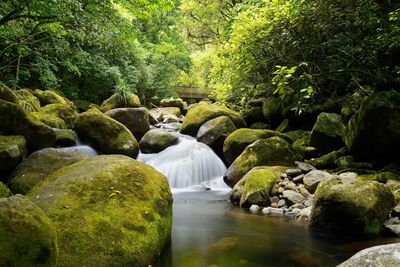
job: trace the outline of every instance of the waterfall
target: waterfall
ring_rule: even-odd
[[[222,177],[226,171],[226,167],[222,161],[214,152],[211,148],[204,144],[196,141],[196,139],[192,137],[184,135],[180,135],[179,143],[177,145],[171,146],[156,154],[140,154],[138,159],[152,166],[165,175],[168,179],[170,186],[175,189],[199,186],[223,189],[227,188],[222,179]]]

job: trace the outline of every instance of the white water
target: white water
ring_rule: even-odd
[[[84,145],[79,138],[79,137],[76,132],[72,130],[76,138],[76,146],[71,147],[67,147],[61,148],[59,149],[67,152],[74,151],[78,151],[83,153],[89,156],[90,157],[97,156],[98,154],[98,152],[94,149],[91,147],[87,145]]]
[[[144,154],[140,153],[138,160],[142,161],[152,166],[165,175],[168,179],[170,186],[174,191],[178,191],[182,189],[189,190],[187,189],[197,190],[201,189],[206,190],[207,188],[218,189],[228,189],[222,178],[226,170],[225,166],[221,159],[217,156],[211,148],[204,144],[196,141],[196,139],[185,135],[180,135],[180,139],[178,144],[167,148],[159,153],[155,154]]]

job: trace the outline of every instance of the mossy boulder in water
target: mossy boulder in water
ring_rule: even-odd
[[[54,115],[49,114],[41,112],[32,112],[31,115],[42,122],[43,123],[49,126],[49,127],[61,129],[66,129],[67,127],[66,123],[60,118]]]
[[[12,192],[11,191],[4,183],[0,182],[0,198],[8,197],[12,195]]]
[[[49,176],[41,183],[33,188],[28,195],[53,221],[57,227],[60,251],[58,266],[148,266],[153,262],[170,240],[172,221],[172,197],[166,177],[151,167],[143,163],[121,155],[104,155],[90,158],[61,169]]]
[[[345,142],[349,151],[357,160],[378,162],[379,163],[389,163],[394,161],[399,158],[398,154],[400,149],[400,93],[393,91],[386,91],[382,92],[376,92],[366,99],[361,105],[359,109],[350,120],[346,128],[345,135]]]
[[[68,128],[72,129],[74,126],[75,121],[79,115],[75,108],[73,106],[61,104],[49,104],[42,108],[41,108],[40,112],[45,113],[61,118],[66,124]]]
[[[1,249],[0,260],[0,266],[56,266],[58,254],[57,235],[54,225],[44,212],[27,198],[21,195],[16,195],[8,198],[0,198],[0,245]]]
[[[147,132],[140,141],[139,144],[140,150],[144,153],[157,153],[172,145],[177,144],[179,138],[177,133],[161,129],[154,129]]]
[[[11,174],[9,184],[11,190],[15,193],[26,194],[32,187],[57,170],[87,158],[89,157],[85,154],[78,151],[65,151],[61,149],[51,148],[47,148],[35,152],[23,161]]]
[[[2,100],[16,104],[18,104],[18,99],[15,93],[9,87],[4,84],[0,82],[0,99]]]
[[[100,109],[104,112],[112,109],[121,108],[136,108],[141,106],[140,100],[138,96],[132,93],[126,92],[121,92],[123,93],[118,93],[114,94],[109,98],[104,101],[101,105]]]
[[[55,92],[50,90],[41,90],[37,89],[33,91],[33,94],[39,99],[41,106],[45,106],[50,104],[54,104],[69,105],[70,103],[69,101]]]
[[[182,112],[184,107],[184,103],[183,100],[181,98],[173,99],[175,98],[170,98],[168,99],[164,99],[160,101],[160,106],[163,107],[174,107],[179,108]]]
[[[74,131],[73,131],[69,129],[55,129],[56,135],[56,141],[54,145],[56,147],[71,147],[76,145],[77,143],[77,137]]]
[[[228,163],[232,163],[244,150],[247,146],[258,140],[267,139],[271,137],[277,136],[287,141],[287,142],[291,142],[290,138],[284,134],[271,130],[252,129],[246,128],[241,128],[233,132],[225,139],[223,147],[223,151],[225,159]]]
[[[15,168],[18,164],[27,154],[27,148],[26,139],[22,136],[0,136],[0,174],[6,175]]]
[[[141,107],[143,108],[119,108],[110,110],[104,113],[108,116],[121,123],[127,127],[135,137],[138,141],[142,138],[144,134],[150,130],[149,116],[147,108]]]
[[[340,115],[332,113],[321,113],[317,118],[317,120],[311,132],[310,141],[310,145],[316,148],[323,154],[325,154],[338,149],[344,146],[344,143],[342,139],[344,132],[345,127],[343,123]]]
[[[139,152],[139,145],[132,133],[122,124],[97,110],[90,110],[81,114],[80,114],[75,124],[75,129],[82,142],[90,144],[95,149],[100,151],[105,154],[121,154],[136,158]]]
[[[204,103],[199,104],[195,104],[189,109],[183,122],[182,127],[180,133],[187,134],[192,136],[196,136],[199,129],[204,123],[212,119],[216,118],[220,116],[227,116],[230,118],[237,128],[245,127],[245,123],[243,119],[239,115],[238,113],[230,109],[223,105],[219,105]]]
[[[355,235],[376,235],[380,233],[382,224],[388,217],[390,211],[395,205],[394,196],[385,185],[374,181],[363,181],[357,180],[351,183],[345,183],[339,177],[320,182],[314,195],[314,203],[311,215],[311,225],[320,227],[334,232]]]
[[[19,101],[19,102],[20,107],[22,105],[27,104],[31,106],[32,111],[37,111],[40,109],[41,105],[39,99],[35,96],[34,95],[31,90],[27,89],[22,89],[15,91],[15,93]]]
[[[300,154],[290,144],[280,137],[275,136],[264,140],[257,141],[246,147],[242,154],[236,159],[224,174],[224,181],[228,186],[232,187],[249,171],[254,167],[259,166],[293,166],[295,161],[300,161],[302,158]]]
[[[52,129],[35,118],[29,113],[16,105],[6,101],[0,100],[0,131],[6,134],[13,135],[20,135],[24,136],[28,144],[28,148],[31,152],[40,149],[51,146],[53,145],[56,139],[56,134]]]

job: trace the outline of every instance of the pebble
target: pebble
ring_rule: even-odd
[[[257,205],[253,205],[255,204],[251,205],[250,210],[252,213],[258,213],[258,212],[260,209],[261,208]]]
[[[295,183],[291,182],[289,183],[285,186],[284,187],[285,190],[290,190],[297,191],[297,187]]]
[[[271,197],[270,198],[270,202],[272,203],[276,202],[276,203],[280,200],[279,197],[275,196]]]
[[[306,187],[302,184],[298,186],[298,190],[300,194],[301,193],[305,198],[306,196],[306,198],[310,196],[312,194],[305,188]]]
[[[284,206],[286,206],[286,201],[284,199],[280,199],[278,203],[277,202],[277,207],[282,208]]]
[[[302,170],[298,168],[291,168],[293,169],[288,169],[285,171],[287,175],[291,177],[296,176],[302,173]]]
[[[302,203],[305,199],[305,197],[299,193],[295,191],[291,190],[286,190],[283,192],[283,196],[287,201],[290,204]]]
[[[282,187],[279,187],[278,192],[278,193],[282,193],[286,190]]]
[[[269,214],[271,214],[271,211],[269,207],[265,207],[267,208],[263,208],[261,212],[266,215]]]
[[[288,178],[288,177],[287,173],[283,173],[279,176],[283,179]]]
[[[304,176],[306,175],[303,174],[301,174],[297,176],[292,179],[293,182],[296,183],[302,183],[303,181]]]
[[[307,173],[311,171],[316,169],[315,167],[309,164],[303,162],[295,161],[296,166],[300,169],[305,173]]]
[[[276,202],[272,202],[274,203],[271,203],[271,207],[276,208],[280,207],[279,206]]]

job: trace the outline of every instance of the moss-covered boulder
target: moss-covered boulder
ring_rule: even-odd
[[[317,120],[311,132],[310,141],[310,145],[316,148],[323,154],[325,154],[338,149],[344,146],[344,143],[342,139],[344,132],[345,127],[343,123],[340,115],[332,113],[321,113],[317,118]]]
[[[42,148],[49,147],[53,145],[56,139],[56,134],[52,129],[35,118],[32,115],[15,104],[1,100],[0,101],[0,131],[6,134],[13,135],[20,135],[24,136],[28,144],[28,148],[31,152]]]
[[[257,122],[252,124],[249,126],[249,128],[254,129],[269,129],[269,125],[265,124],[267,123],[261,122]]]
[[[345,142],[349,151],[356,159],[364,161],[372,161],[380,163],[387,163],[394,162],[394,159],[398,159],[398,153],[400,149],[400,93],[393,91],[386,91],[382,92],[377,92],[373,94],[362,103],[359,109],[350,120],[346,128],[345,135]]]
[[[225,158],[228,163],[232,163],[244,150],[247,146],[258,140],[267,139],[271,137],[277,136],[291,143],[291,139],[284,134],[271,130],[263,130],[257,129],[241,128],[233,132],[225,139],[223,147],[223,153]]]
[[[363,88],[363,89],[356,92],[346,98],[342,106],[341,110],[341,114],[343,122],[346,124],[356,112],[360,106],[363,101],[370,95],[372,94],[372,90],[368,90],[368,88]]]
[[[164,99],[160,101],[160,106],[163,107],[174,107],[178,108],[182,111],[183,111],[184,105],[184,103],[182,99],[180,98],[175,99],[173,98],[167,98],[169,99]]]
[[[61,169],[49,176],[41,183],[33,188],[27,195],[54,221],[57,227],[60,251],[58,266],[147,266],[151,264],[170,240],[172,221],[172,197],[166,177],[151,167],[143,163],[121,155],[104,155],[90,158]]]
[[[260,107],[251,107],[241,112],[240,114],[243,118],[248,126],[249,125],[250,125],[261,122],[265,122],[265,119],[262,112],[262,108]],[[264,129],[266,129],[265,127]]]
[[[300,154],[287,142],[283,139],[277,136],[262,140],[257,141],[246,147],[242,154],[236,159],[224,174],[224,181],[228,186],[232,187],[249,171],[254,167],[259,166],[293,166],[295,161],[300,161],[302,158]]]
[[[82,152],[76,151],[65,151],[61,149],[51,148],[47,148],[35,152],[27,158],[11,173],[10,177],[9,186],[13,193],[25,194],[35,185],[54,172],[64,167],[85,159],[89,157]]]
[[[41,112],[32,112],[31,115],[42,122],[43,123],[50,127],[54,128],[63,129],[67,129],[67,126],[65,122],[60,118],[54,115],[49,114]]]
[[[385,185],[374,181],[363,181],[357,180],[352,183],[344,183],[339,177],[320,182],[314,195],[314,203],[311,215],[311,225],[320,227],[334,232],[355,235],[376,235],[380,233],[382,224],[388,217],[390,211],[395,205],[394,196]]]
[[[0,266],[56,266],[57,262],[58,253],[57,236],[55,226],[39,207],[38,207],[27,198],[21,195],[16,195],[8,198],[0,198],[0,245],[1,249],[0,262]]]
[[[400,176],[394,173],[390,172],[377,172],[373,174],[363,174],[358,176],[357,179],[367,181],[375,181],[386,184],[389,180],[398,181],[400,182]]]
[[[27,104],[31,107],[28,109],[32,109],[32,113],[33,111],[37,111],[40,109],[41,105],[39,99],[33,94],[31,90],[27,89],[22,89],[15,91],[15,93],[19,101],[18,101],[20,106]]]
[[[146,133],[140,141],[139,144],[140,149],[142,153],[157,153],[172,145],[177,144],[178,142],[179,137],[177,133],[166,130],[160,129],[152,129]]]
[[[93,148],[100,151],[105,154],[121,154],[136,158],[139,152],[139,145],[132,133],[122,124],[97,110],[92,109],[79,115],[79,116],[75,124],[75,130],[82,141],[82,142],[90,144]]]
[[[105,112],[112,109],[121,108],[136,108],[141,106],[140,100],[138,96],[132,93],[126,92],[121,92],[123,93],[118,93],[114,94],[109,98],[104,101],[101,105],[100,109],[104,112]]]
[[[68,147],[75,146],[77,143],[77,137],[74,131],[73,131],[69,129],[57,129],[55,130],[56,134],[56,141],[54,145],[56,147]]]
[[[346,155],[347,151],[345,147],[342,148],[338,150],[334,151],[333,151],[327,154],[317,158],[310,159],[309,162],[309,163],[318,168],[333,168],[337,167],[336,160]]]
[[[279,98],[271,97],[263,101],[262,109],[262,113],[263,113],[265,119],[270,126],[270,128],[274,128],[278,126],[279,123],[283,120],[282,113],[282,109],[283,109],[281,101]]]
[[[4,136],[0,135],[0,175],[6,175],[16,167],[22,160],[27,154],[27,144],[26,139],[22,136]]]
[[[16,104],[18,104],[18,99],[16,95],[13,90],[12,91],[9,87],[4,84],[0,82],[0,99],[2,100]]]
[[[40,109],[40,112],[45,113],[61,118],[66,124],[68,128],[72,129],[74,126],[75,121],[77,118],[79,114],[73,106],[61,104],[50,104],[45,106]]]
[[[212,119],[216,118],[220,116],[228,116],[233,122],[237,128],[245,127],[245,123],[243,119],[239,115],[238,113],[230,109],[223,105],[220,105],[203,103],[201,104],[195,104],[189,109],[183,122],[182,127],[180,133],[187,134],[192,136],[196,136],[199,129],[204,123]]]
[[[104,113],[108,116],[121,123],[127,127],[135,137],[138,141],[142,138],[144,134],[150,130],[150,127],[148,111],[146,108],[142,107],[140,108],[119,108],[110,110]]]
[[[84,112],[90,109],[91,107],[92,109],[91,105],[94,105],[90,102],[85,100],[77,99],[79,100],[73,100],[74,105],[78,108],[78,111],[83,112]]]
[[[41,106],[45,106],[49,104],[53,104],[70,105],[70,102],[66,99],[55,92],[50,90],[41,90],[37,89],[33,91],[33,94],[39,99]]]
[[[12,192],[11,191],[4,183],[0,182],[0,198],[8,197],[12,195]]]

